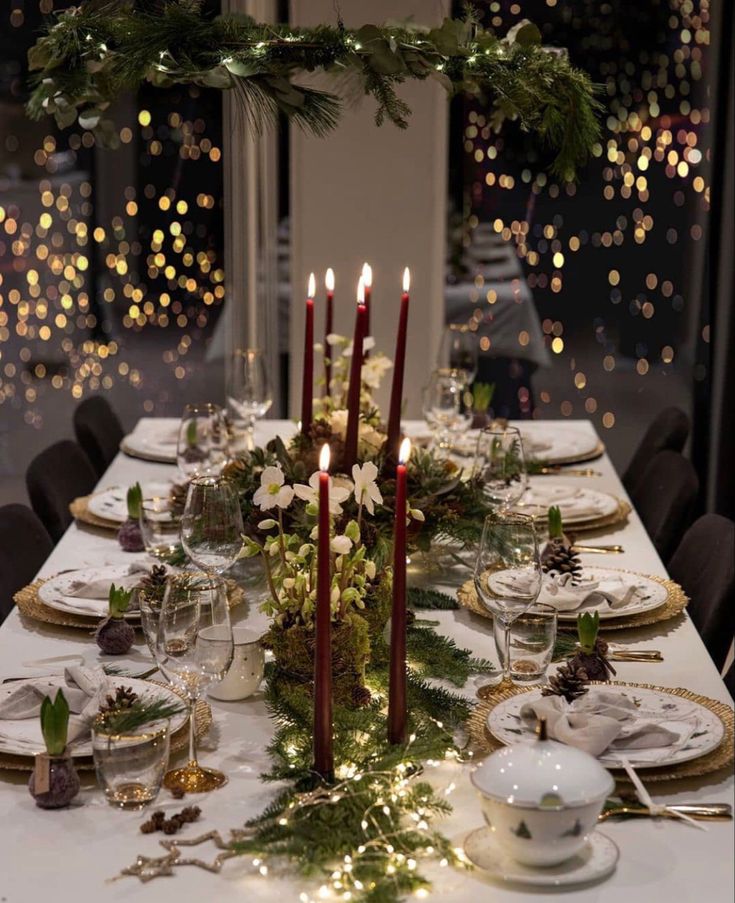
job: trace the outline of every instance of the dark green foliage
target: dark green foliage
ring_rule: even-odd
[[[407,590],[407,599],[409,606],[415,609],[450,610],[455,610],[459,608],[459,604],[456,598],[444,593],[435,590],[417,587],[412,587]]]
[[[78,117],[80,125],[114,141],[114,129],[102,118],[110,105],[123,91],[136,89],[144,80],[158,86],[191,84],[235,91],[243,113],[257,131],[283,113],[307,130],[320,136],[337,125],[342,103],[337,96],[297,84],[293,79],[318,69],[338,77],[376,100],[376,124],[386,119],[405,129],[411,111],[395,91],[404,81],[436,78],[451,95],[462,90],[486,94],[495,105],[495,124],[510,116],[555,151],[554,172],[569,179],[588,156],[599,135],[593,87],[587,75],[571,66],[566,56],[542,48],[539,30],[530,23],[502,40],[479,27],[470,15],[465,21],[449,20],[428,32],[410,24],[378,27],[369,23],[354,31],[324,25],[303,29],[261,24],[241,15],[208,16],[196,0],[163,0],[159,3],[135,4],[126,0],[88,0],[78,8],[60,12],[55,23],[29,51],[29,66],[36,75],[28,109],[31,116],[54,115],[60,128],[70,126]]]
[[[469,651],[458,647],[452,639],[438,634],[430,628],[414,624],[407,630],[407,653],[411,669],[419,676],[446,679],[458,687],[462,687],[473,673],[488,673],[494,670],[492,665],[488,660],[474,658]]]
[[[101,732],[112,735],[131,734],[152,723],[169,719],[186,710],[183,704],[173,703],[163,697],[152,700],[136,700],[129,706],[101,713],[95,721],[95,728]]]
[[[42,701],[40,714],[41,728],[47,752],[50,756],[59,756],[63,754],[66,747],[69,716],[69,707],[63,691],[59,689],[54,700],[47,696]]]

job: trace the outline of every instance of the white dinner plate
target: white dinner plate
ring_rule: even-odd
[[[673,765],[696,759],[714,750],[722,741],[725,728],[721,719],[701,704],[666,692],[633,685],[626,687],[612,685],[599,688],[607,692],[619,692],[636,702],[639,720],[663,724],[680,735],[681,740],[671,746],[646,749],[626,749],[623,754],[634,767],[641,769]],[[506,745],[521,742],[536,742],[536,732],[521,721],[520,711],[524,704],[540,699],[543,691],[538,687],[498,703],[487,717],[487,727],[493,736]],[[607,750],[597,758],[600,763],[607,768],[622,768],[620,754],[614,750]],[[598,693],[598,687],[591,686],[588,694]]]
[[[90,567],[61,573],[43,583],[38,591],[38,595],[43,604],[63,612],[95,618],[103,618],[109,610],[108,597],[96,599],[79,599],[69,594],[77,583],[88,583],[94,580],[100,580],[106,583],[119,585],[122,578],[130,576],[130,565],[111,565],[99,567]],[[126,619],[133,620],[139,619],[140,613],[135,611],[125,615]],[[146,574],[142,571],[135,575],[140,581]]]
[[[155,685],[149,682],[135,678],[116,675],[112,675],[108,677],[111,694],[118,687],[129,687],[142,699],[155,699],[163,697],[166,701],[183,705],[184,711],[170,719],[170,732],[173,733],[184,725],[188,716],[185,704],[179,696],[167,687]],[[14,721],[2,721],[6,725],[11,726],[14,732],[22,733],[23,743],[15,743],[12,737],[0,735],[0,754],[31,756],[38,752],[45,751],[38,717]],[[91,739],[86,738],[78,742],[72,743],[68,748],[70,755],[74,758],[92,755]],[[11,692],[16,684],[11,683],[0,686],[0,694]]]
[[[518,503],[513,506],[519,512],[541,518],[546,517],[550,506],[559,506],[564,526],[584,523],[613,515],[619,508],[619,500],[611,494],[594,489],[556,482],[545,477],[532,483]]]
[[[127,520],[127,498],[128,486],[113,486],[96,493],[89,497],[87,507],[90,513],[111,522],[121,524]],[[141,483],[144,501],[154,498],[168,498],[172,484],[170,481],[153,481]]]
[[[524,443],[524,451],[528,459],[542,461],[551,464],[594,457],[600,446],[599,440],[595,433],[560,421],[558,425],[538,424],[524,421],[520,428]]]
[[[178,432],[180,421],[176,418],[143,418],[138,424],[133,432],[122,439],[120,449],[130,456],[161,463],[176,463],[177,457],[177,450]]]

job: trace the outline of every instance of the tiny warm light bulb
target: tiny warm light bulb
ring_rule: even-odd
[[[328,444],[324,444],[321,450],[319,460],[319,466],[321,471],[328,471],[330,462],[330,448]]]
[[[314,298],[316,290],[315,276],[313,272],[309,275],[308,288],[308,297],[312,299]]]
[[[403,289],[404,293],[408,293],[410,288],[410,271],[408,267],[405,267],[403,274]]]
[[[365,300],[365,285],[364,280],[361,275],[358,281],[357,292],[357,304],[364,304]]]
[[[328,292],[334,292],[335,282],[335,278],[333,269],[331,267],[327,269],[325,276],[325,286]]]
[[[366,261],[362,268],[362,278],[366,287],[369,288],[372,286],[372,268]]]
[[[402,442],[400,446],[399,453],[399,464],[405,464],[409,460],[411,451],[411,441],[407,436]]]

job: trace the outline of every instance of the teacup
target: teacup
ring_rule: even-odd
[[[259,688],[264,675],[265,651],[259,634],[242,627],[233,627],[234,648],[232,664],[224,678],[209,689],[208,695],[216,699],[224,701],[242,700],[252,695]]]
[[[483,814],[495,841],[501,849],[521,864],[539,867],[558,865],[581,851],[595,827],[604,802],[614,788],[614,780],[595,758],[582,751],[556,742],[544,739],[529,743],[521,743],[498,750],[481,763],[472,775],[472,781],[481,796]]]

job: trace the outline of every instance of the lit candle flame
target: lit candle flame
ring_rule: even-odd
[[[308,286],[308,290],[307,294],[308,298],[313,299],[316,291],[316,287],[315,276],[313,272],[309,276]]]
[[[335,278],[333,269],[331,267],[327,269],[325,276],[325,286],[328,292],[334,292],[335,282]]]
[[[330,448],[328,444],[324,444],[321,450],[319,460],[319,464],[320,470],[324,472],[328,471],[330,462]]]
[[[408,294],[410,286],[410,271],[408,267],[405,267],[403,274],[403,292]]]
[[[409,460],[411,451],[411,441],[407,436],[402,442],[400,446],[399,453],[399,464],[405,464]]]
[[[372,286],[372,268],[366,261],[362,268],[362,278],[366,287],[369,288]]]
[[[361,275],[358,281],[357,292],[357,304],[364,304],[365,300],[365,287],[364,280]]]

